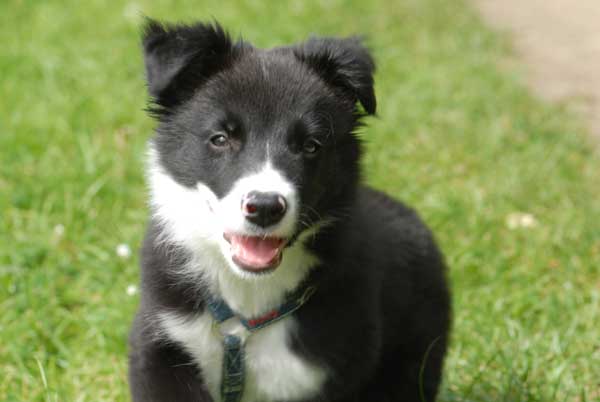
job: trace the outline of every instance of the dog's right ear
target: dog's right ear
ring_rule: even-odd
[[[154,20],[147,19],[143,29],[143,48],[148,91],[158,108],[155,112],[163,113],[191,98],[195,90],[212,75],[225,68],[233,61],[240,48],[241,43],[234,45],[229,36],[218,23],[211,24],[197,23],[192,25],[176,24],[163,24]]]

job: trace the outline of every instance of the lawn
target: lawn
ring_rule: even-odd
[[[544,106],[524,89],[519,68],[501,68],[511,53],[506,41],[484,28],[464,1],[426,0],[370,1],[348,0],[273,2],[190,1],[59,1],[3,0],[0,4],[0,324],[0,401],[128,401],[126,374],[126,337],[137,304],[138,250],[147,215],[143,170],[145,145],[154,124],[143,112],[146,99],[139,43],[140,13],[166,19],[216,18],[237,34],[264,48],[302,39],[313,33],[336,35],[365,33],[378,62],[377,85],[379,113],[362,132],[369,149],[364,162],[365,176],[370,183],[414,205],[435,231],[448,259],[454,296],[454,330],[440,401],[455,401],[598,401],[600,397],[600,158],[597,144],[588,138],[582,124],[563,107]]]

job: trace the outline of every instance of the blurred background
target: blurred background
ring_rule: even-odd
[[[576,113],[570,100],[551,105],[539,100],[530,89],[530,67],[510,35],[491,31],[479,15],[479,5],[459,0],[322,0],[286,2],[248,1],[65,1],[2,0],[0,10],[0,401],[128,401],[126,372],[127,332],[138,301],[138,251],[147,216],[144,174],[145,145],[155,123],[143,112],[147,102],[139,41],[142,15],[170,21],[218,20],[233,34],[264,48],[302,40],[313,34],[331,35],[365,34],[378,64],[376,83],[379,111],[361,132],[368,149],[364,163],[365,181],[415,206],[434,230],[447,257],[454,294],[454,330],[440,401],[596,401],[600,399],[600,158],[597,138],[590,134],[588,120]]]

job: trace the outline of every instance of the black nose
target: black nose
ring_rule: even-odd
[[[264,227],[270,226],[279,222],[285,214],[287,207],[286,199],[281,195],[275,192],[260,192],[254,191],[245,195],[242,201],[242,211],[247,220],[259,226]]]

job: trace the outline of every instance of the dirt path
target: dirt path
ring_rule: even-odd
[[[489,24],[502,31],[508,31],[512,37],[518,56],[522,58],[528,67],[528,79],[534,91],[546,99],[553,101],[561,101],[567,99],[574,99],[575,103],[589,120],[592,133],[600,140],[600,0],[472,0]]]

